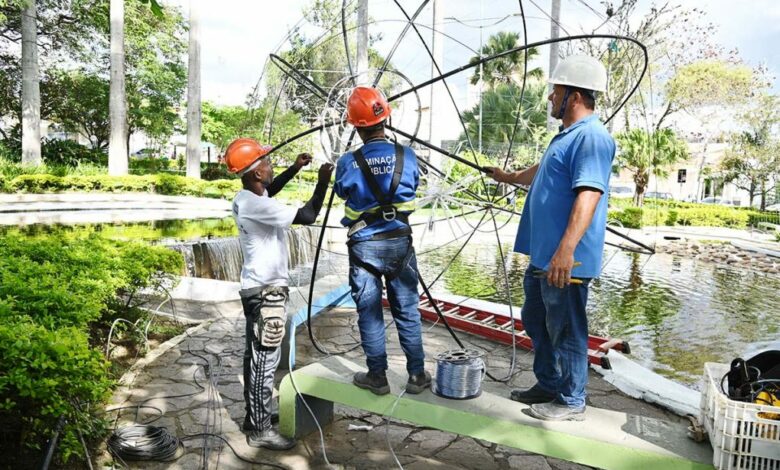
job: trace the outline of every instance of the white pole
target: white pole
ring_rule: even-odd
[[[190,11],[188,79],[187,120],[186,176],[200,179],[201,144],[201,79],[199,18],[200,0],[190,0]]]
[[[357,27],[357,67],[355,71],[358,76],[357,83],[360,85],[370,84],[370,78],[367,72],[369,67],[368,58],[368,0],[359,0],[358,4],[357,17],[358,24]]]
[[[438,29],[443,27],[444,9],[442,0],[433,0],[432,41],[432,54],[433,58],[431,66],[431,78],[436,78],[439,74],[433,61],[442,69],[443,63],[443,36],[438,36],[437,32],[444,33]],[[430,104],[429,113],[429,141],[432,145],[441,147],[441,135],[440,128],[437,117],[441,112],[443,83],[440,81],[431,86]],[[437,168],[441,168],[442,157],[438,152],[431,151],[430,158],[430,163]]]
[[[128,171],[128,151],[127,106],[125,93],[124,40],[124,0],[110,0],[110,98],[109,103],[110,125],[109,150],[109,175],[126,175]]]
[[[39,69],[37,47],[37,17],[36,0],[28,1],[22,12],[21,22],[22,26],[22,163],[26,165],[37,166],[42,162],[41,152],[40,111],[41,106],[39,80]]]
[[[559,30],[561,4],[559,0],[552,0],[551,13],[551,20],[550,35],[551,39],[556,39],[560,37]],[[549,69],[549,74],[551,75],[558,63],[559,55],[559,43],[552,43],[550,46]],[[550,115],[552,108],[551,104],[548,100],[548,113],[547,130],[553,132],[558,129],[558,121]],[[548,91],[551,94],[553,86],[549,84]]]

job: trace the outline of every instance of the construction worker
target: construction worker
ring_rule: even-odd
[[[272,198],[302,167],[311,163],[312,157],[305,153],[298,155],[294,164],[275,178],[269,154],[271,147],[261,145],[253,139],[241,138],[232,142],[224,153],[229,172],[240,174],[243,188],[234,198],[232,207],[233,215],[239,231],[239,240],[244,260],[241,275],[241,296],[246,324],[246,345],[243,359],[244,375],[244,394],[246,413],[243,424],[248,445],[275,450],[284,450],[295,446],[295,441],[280,435],[271,422],[278,422],[278,407],[272,401],[275,373],[280,361],[280,346],[285,333],[286,305],[288,298],[288,251],[286,230],[293,224],[308,225],[314,223],[323,203],[334,165],[324,164],[319,168],[318,181],[311,199],[300,209],[285,205]]]
[[[406,366],[409,377],[405,388],[407,393],[418,394],[430,385],[431,376],[424,368],[424,354],[421,335],[417,266],[408,218],[414,208],[416,191],[419,181],[419,172],[415,153],[411,148],[389,141],[385,135],[385,121],[392,113],[388,102],[380,90],[367,87],[356,87],[349,98],[347,106],[347,121],[355,127],[363,145],[353,152],[346,153],[338,160],[334,190],[338,196],[346,200],[342,224],[349,227],[347,244],[349,253],[351,295],[357,306],[359,330],[368,368],[367,372],[355,373],[353,383],[378,395],[388,394],[390,390],[386,375],[388,365],[385,347],[385,330],[382,301],[382,280],[384,276],[390,308],[406,358]]]
[[[492,167],[492,176],[497,182],[530,185],[520,221],[514,250],[531,256],[524,280],[525,301],[521,314],[524,326],[533,343],[535,354],[533,369],[538,382],[528,390],[512,390],[511,399],[531,405],[531,414],[542,420],[580,420],[584,418],[588,364],[588,329],[586,311],[589,281],[600,274],[606,224],[609,181],[616,148],[614,140],[594,112],[596,93],[606,91],[607,76],[605,68],[597,59],[583,55],[573,55],[561,61],[549,79],[554,88],[548,98],[552,104],[551,116],[562,120],[560,131],[552,140],[539,164],[522,171],[508,172]]]

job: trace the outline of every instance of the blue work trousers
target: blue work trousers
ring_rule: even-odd
[[[585,406],[586,388],[588,380],[588,328],[586,312],[589,279],[582,279],[582,284],[569,284],[562,289],[548,284],[546,278],[535,277],[533,273],[540,269],[529,265],[524,278],[525,302],[522,309],[521,317],[524,326],[533,343],[535,355],[533,369],[539,384],[546,391],[557,394],[557,401],[568,406],[578,408]]]
[[[369,371],[378,374],[384,373],[388,367],[385,340],[386,333],[383,316],[382,295],[382,277],[386,279],[387,296],[392,314],[398,333],[401,347],[405,354],[407,371],[411,374],[418,374],[424,372],[424,354],[421,335],[421,320],[418,308],[419,298],[417,287],[418,279],[416,258],[413,251],[411,237],[402,237],[383,240],[371,240],[356,242],[350,248],[350,273],[349,277],[352,297],[357,307],[359,329]]]

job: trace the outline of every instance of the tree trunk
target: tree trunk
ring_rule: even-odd
[[[37,46],[37,12],[35,0],[28,0],[27,6],[22,10],[22,164],[36,166],[42,164],[41,151],[40,112],[41,104],[40,99],[39,70]]]
[[[634,202],[637,207],[643,207],[644,196],[645,190],[649,181],[649,175],[645,172],[639,172],[634,176],[635,187]]]
[[[188,80],[187,119],[186,177],[200,179],[201,143],[201,80],[199,18],[199,0],[190,0],[190,8]]]
[[[752,208],[755,197],[755,193],[756,189],[755,181],[751,179],[749,186],[749,207]]]
[[[766,194],[767,194],[765,181],[762,180],[760,185],[761,189],[761,203],[760,208],[762,211],[766,209]]]
[[[128,175],[128,147],[129,135],[127,127],[127,106],[125,93],[124,14],[124,0],[110,0],[110,98],[109,103],[110,125],[109,152],[109,175]]]

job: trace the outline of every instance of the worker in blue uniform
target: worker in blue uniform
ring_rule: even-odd
[[[385,135],[385,120],[390,116],[391,110],[388,101],[378,89],[367,87],[355,87],[348,101],[347,121],[354,126],[363,144],[359,149],[342,155],[338,161],[334,189],[337,195],[345,200],[345,215],[341,222],[348,228],[349,276],[352,297],[357,307],[359,328],[362,346],[366,356],[368,371],[355,373],[353,383],[378,395],[388,394],[390,390],[386,375],[388,365],[385,344],[385,327],[383,317],[382,294],[384,277],[390,309],[398,332],[400,344],[406,357],[406,366],[409,377],[405,390],[409,393],[420,393],[431,384],[431,376],[424,368],[424,354],[421,333],[421,320],[419,311],[418,272],[408,218],[415,206],[415,194],[420,180],[416,156],[412,149],[388,140]]]
[[[513,390],[509,398],[531,405],[530,414],[542,420],[584,420],[588,374],[588,326],[586,311],[589,282],[600,274],[606,226],[609,181],[616,149],[614,140],[594,112],[596,93],[606,91],[607,75],[605,67],[595,58],[583,55],[573,55],[561,61],[550,78],[553,90],[549,97],[552,104],[552,116],[562,120],[561,130],[552,140],[540,163],[522,171],[508,172],[492,167],[492,176],[497,182],[530,185],[520,222],[514,250],[531,256],[524,280],[525,302],[521,313],[523,324],[533,343],[535,354],[533,369],[538,382],[527,390]]]

